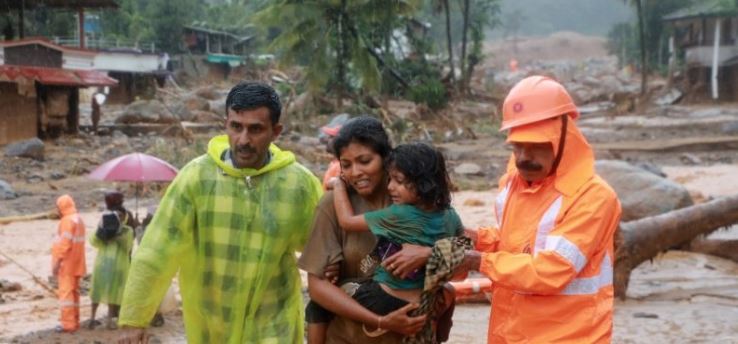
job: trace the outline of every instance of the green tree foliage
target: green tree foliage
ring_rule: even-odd
[[[101,11],[101,20],[103,35],[109,39],[117,39],[136,42],[149,41],[153,40],[154,34],[151,26],[151,22],[144,11],[146,2],[138,0],[120,0],[119,5],[119,9]]]
[[[183,26],[192,22],[203,8],[201,3],[197,0],[180,0],[176,1],[166,0],[149,0],[146,8],[147,16],[151,19],[150,24],[153,31],[156,45],[162,50],[170,52],[177,52],[181,51],[182,34]]]
[[[400,17],[413,14],[418,5],[412,0],[315,0],[311,1],[289,0],[279,0],[268,6],[257,14],[255,18],[257,24],[263,28],[277,28],[280,32],[269,46],[279,54],[282,63],[290,64],[303,62],[306,66],[306,75],[310,88],[314,90],[321,90],[325,88],[336,93],[340,99],[347,93],[358,89],[369,90],[379,90],[381,77],[380,66],[390,67],[385,59],[390,55],[390,35],[401,22]],[[381,7],[376,1],[382,1]]]
[[[643,16],[644,40],[646,63],[657,68],[665,65],[668,61],[668,39],[672,32],[668,24],[662,21],[663,16],[689,6],[699,0],[640,0]],[[641,65],[640,45],[637,18],[631,21],[619,23],[613,26],[608,34],[608,48],[609,52],[619,57],[622,64],[630,64]],[[637,1],[627,0],[635,9]]]

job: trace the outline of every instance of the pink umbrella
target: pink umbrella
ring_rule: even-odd
[[[133,153],[124,155],[104,163],[91,172],[88,177],[92,179],[110,181],[119,181],[136,182],[136,218],[138,218],[137,214],[138,206],[137,201],[140,184],[144,182],[153,182],[170,181],[175,178],[178,171],[175,167],[165,161],[147,154],[139,153]]]
[[[143,153],[133,153],[124,155],[104,163],[91,172],[88,177],[93,179],[109,181],[126,181],[137,182],[160,181],[171,181],[177,175],[178,171],[175,167],[163,160]]]

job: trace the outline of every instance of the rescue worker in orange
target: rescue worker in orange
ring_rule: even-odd
[[[56,200],[57,209],[61,217],[56,238],[52,248],[52,273],[57,278],[58,284],[57,294],[60,302],[61,312],[60,326],[55,329],[59,332],[74,332],[80,327],[79,306],[80,301],[79,286],[79,280],[86,274],[85,249],[85,226],[76,208],[72,197],[68,195],[63,195]]]
[[[488,343],[609,343],[612,336],[614,237],[621,213],[620,204],[613,189],[595,173],[593,151],[575,123],[579,113],[571,98],[562,85],[552,79],[540,76],[533,76],[520,81],[510,92],[504,102],[502,130],[508,130],[507,142],[512,146],[513,153],[506,173],[499,182],[500,189],[495,205],[497,228],[483,228],[476,232],[476,251],[467,251],[462,270],[479,270],[493,282],[492,305],[488,334]]]

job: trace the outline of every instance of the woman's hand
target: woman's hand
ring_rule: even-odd
[[[415,334],[422,329],[428,315],[424,315],[413,317],[411,317],[407,314],[420,306],[415,303],[409,303],[403,307],[388,314],[382,317],[381,326],[383,328],[406,336]]]
[[[324,270],[324,278],[328,281],[335,285],[338,281],[340,276],[340,263],[333,263],[335,264],[330,264],[325,267]]]
[[[403,244],[401,250],[383,261],[382,266],[390,273],[397,278],[404,279],[415,270],[424,268],[432,252],[432,248],[428,247],[410,244]]]

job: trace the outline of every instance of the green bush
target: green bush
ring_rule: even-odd
[[[446,107],[449,101],[447,91],[443,83],[436,79],[429,79],[411,87],[409,90],[408,98],[414,102],[426,104],[431,110],[438,110]]]

